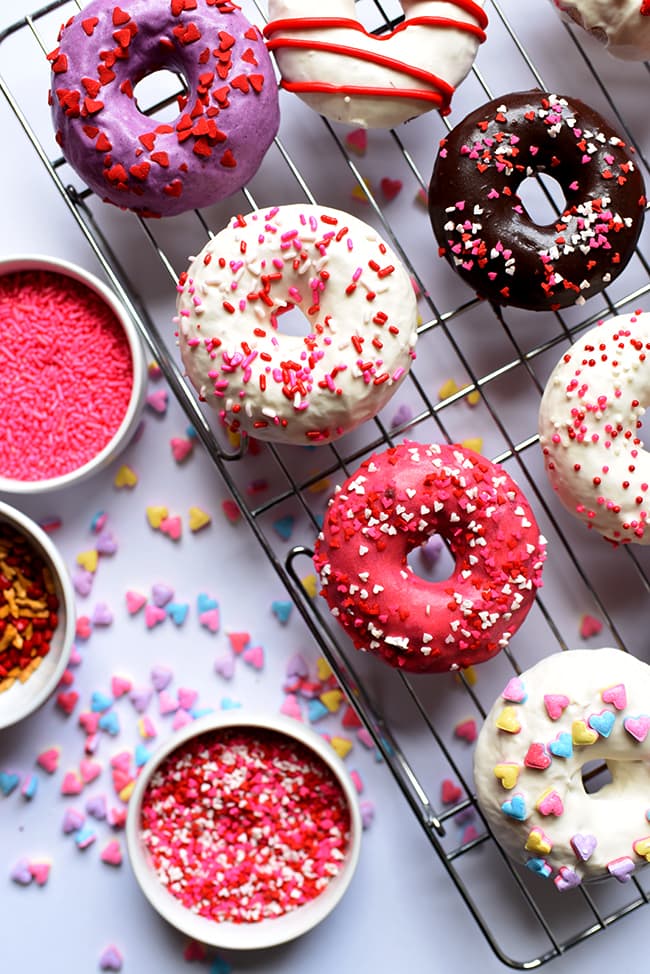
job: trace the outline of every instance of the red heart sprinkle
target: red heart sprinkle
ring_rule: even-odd
[[[171,183],[167,185],[163,188],[163,192],[168,196],[177,198],[181,196],[183,188],[182,180],[178,179],[174,179]]]
[[[97,17],[89,17],[82,20],[81,25],[83,29],[87,36],[92,36],[95,28],[99,21]]]

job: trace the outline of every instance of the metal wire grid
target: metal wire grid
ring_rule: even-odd
[[[525,350],[508,313],[482,304],[489,327],[499,327],[510,353],[495,369],[478,375],[454,334],[457,322],[480,304],[471,298],[444,312],[425,287],[376,193],[369,187],[336,127],[316,116],[368,204],[369,212],[411,271],[420,289],[423,314],[418,348],[435,334],[452,351],[468,378],[462,389],[441,401],[433,401],[418,368],[412,370],[407,383],[421,408],[401,422],[390,422],[382,415],[364,426],[362,434],[316,450],[319,463],[307,473],[291,449],[265,446],[253,469],[266,471],[274,487],[260,500],[242,485],[242,471],[250,471],[245,445],[235,447],[216,432],[180,373],[177,358],[119,261],[88,190],[71,187],[65,179],[65,161],[59,156],[50,158],[22,106],[24,91],[16,93],[0,74],[0,88],[119,297],[128,308],[145,342],[239,507],[362,721],[370,730],[378,750],[445,869],[495,953],[505,964],[522,969],[537,967],[648,902],[648,892],[636,876],[624,891],[608,883],[558,896],[504,857],[476,807],[467,756],[460,753],[450,730],[450,714],[433,716],[441,700],[429,680],[382,672],[382,683],[390,679],[389,690],[377,688],[373,669],[354,655],[319,600],[308,597],[303,573],[310,571],[311,544],[321,521],[316,502],[320,484],[345,479],[366,455],[408,437],[452,441],[453,410],[473,390],[481,393],[482,409],[505,445],[492,459],[515,468],[515,477],[524,483],[544,526],[548,526],[577,586],[586,592],[607,626],[613,643],[624,649],[631,648],[620,618],[584,566],[575,538],[567,539],[562,520],[537,478],[537,434],[515,437],[489,394],[496,383],[523,368],[539,396],[544,388],[534,367],[549,353],[556,361],[559,347],[601,317],[642,300],[650,290],[650,269],[640,248],[641,286],[615,298],[604,292],[599,310],[585,314],[554,313],[557,331],[545,341]],[[34,60],[54,46],[44,26],[51,14],[66,7],[66,17],[83,5],[77,0],[55,0],[1,33],[0,45],[21,34],[34,40]],[[579,37],[567,28],[573,46],[647,172],[648,163],[618,104],[592,66]],[[530,54],[526,51],[504,10],[506,1],[487,3],[491,26],[500,25],[530,74],[531,86],[547,87]],[[271,526],[273,517],[286,510],[289,503],[301,518],[305,542],[280,553]],[[464,788],[464,796],[447,809],[436,808],[429,764],[445,775],[453,775]],[[158,239],[156,223],[133,217],[154,252],[164,278],[175,284],[178,274]],[[485,717],[487,706],[468,672],[457,679],[455,713],[469,703],[478,717]],[[318,202],[310,186],[310,173],[302,171],[280,138],[275,147],[305,201]],[[650,591],[648,565],[629,547],[623,554],[642,600]],[[541,594],[535,610],[561,650],[569,647],[554,611]],[[398,130],[389,136],[419,186],[426,189],[426,181]],[[379,34],[399,23],[378,0],[373,0],[372,27]],[[515,641],[499,656],[507,677],[525,668],[514,656]],[[453,837],[453,826],[465,820],[473,812],[479,829],[464,841]],[[495,96],[477,66],[472,71],[487,101]],[[196,211],[199,240],[213,232],[203,213]],[[242,191],[249,208],[258,206],[250,189]],[[495,912],[493,903],[504,902],[504,915]],[[513,917],[520,935],[511,943]],[[266,11],[255,1],[260,23]],[[152,115],[162,107],[156,103],[148,111]]]

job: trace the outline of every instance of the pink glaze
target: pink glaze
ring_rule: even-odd
[[[62,274],[36,269],[5,274],[0,279],[0,316],[3,323],[0,378],[0,395],[6,419],[0,445],[0,476],[19,481],[39,481],[63,475],[91,461],[112,439],[126,415],[133,387],[133,365],[128,341],[117,317],[98,295],[82,284]]]
[[[350,815],[344,793],[328,766],[305,745],[277,732],[256,728],[237,728],[206,733],[173,751],[155,772],[143,796],[141,818],[143,842],[160,881],[177,900],[194,913],[217,922],[250,923],[284,915],[319,896],[341,869],[350,839]]]
[[[332,498],[313,558],[331,609],[358,649],[374,653],[398,668],[418,672],[441,672],[481,662],[500,652],[525,618],[540,584],[546,545],[526,499],[504,469],[472,451],[455,445],[405,443],[369,458]],[[406,561],[410,552],[425,543],[435,533],[446,539],[456,564],[449,580],[433,583],[418,577]]]

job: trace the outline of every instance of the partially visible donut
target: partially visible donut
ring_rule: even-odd
[[[650,56],[650,3],[646,0],[552,0],[553,4],[565,18],[575,22],[607,47],[608,52],[618,58],[626,60],[647,60]]]
[[[370,457],[333,495],[315,548],[314,561],[329,608],[358,649],[374,654],[401,670],[417,672],[445,672],[485,661],[503,649],[524,620],[540,586],[546,546],[528,502],[506,471],[482,456],[458,445],[435,444],[425,445],[408,441]],[[447,542],[456,565],[448,580],[433,583],[415,574],[408,563],[408,554],[425,543],[432,534],[440,534]]]
[[[429,188],[429,210],[440,253],[479,296],[494,302],[534,310],[557,310],[588,299],[616,279],[632,256],[641,229],[645,203],[644,181],[633,157],[633,151],[599,114],[578,100],[535,90],[501,96],[471,113],[442,140]],[[561,216],[548,225],[539,225],[528,215],[517,191],[526,177],[546,172],[559,182],[566,200]]]
[[[616,544],[636,543],[650,545],[650,457],[640,437],[643,416],[650,399],[650,313],[638,313],[613,317],[584,333],[562,356],[547,381],[539,411],[539,432],[546,470],[553,488],[566,508],[588,526]]]
[[[282,74],[281,87],[297,94],[317,112],[337,121],[369,128],[390,128],[432,109],[447,113],[454,91],[471,69],[479,46],[486,38],[487,17],[483,10],[484,0],[401,0],[406,19],[388,34],[370,34],[360,23],[352,0],[269,0],[269,22],[264,32]]]
[[[241,189],[253,177],[278,130],[279,114],[277,87],[270,59],[258,28],[251,25],[234,3],[224,0],[128,0],[123,7],[105,0],[94,0],[61,28],[58,45],[50,54],[52,77],[50,97],[56,137],[65,157],[85,183],[102,199],[149,217],[169,216],[217,202]],[[158,123],[140,112],[133,91],[145,76],[163,69],[179,74],[187,84],[187,95],[180,98],[180,113],[171,122]]]
[[[378,413],[396,391],[410,369],[417,337],[417,303],[411,280],[401,261],[373,228],[348,213],[328,207],[306,204],[291,204],[237,216],[205,246],[178,283],[178,340],[185,371],[201,398],[217,410],[223,423],[233,432],[246,431],[258,439],[318,446],[335,440]],[[299,308],[304,316],[305,334],[283,333],[282,315]]]
[[[570,650],[550,655],[508,683],[489,711],[478,737],[474,760],[474,777],[478,802],[495,836],[508,854],[539,876],[552,879],[560,892],[582,883],[612,877],[624,883],[650,858],[650,825],[648,815],[650,784],[650,666],[631,655],[618,649]],[[596,767],[602,762],[612,779],[592,795],[586,791],[583,776],[587,766]]]

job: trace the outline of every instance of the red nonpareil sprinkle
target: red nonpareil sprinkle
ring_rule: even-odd
[[[34,481],[63,475],[86,464],[110,442],[126,414],[133,386],[133,367],[128,341],[114,312],[88,287],[64,275],[49,271],[29,270],[7,274],[0,278],[0,313],[3,324],[3,339],[0,354],[0,398],[4,405],[6,424],[0,443],[0,473],[5,477],[22,481]]]
[[[159,879],[175,898],[194,913],[219,922],[249,923],[286,914],[319,896],[342,867],[349,841],[350,820],[346,797],[330,768],[306,746],[279,733],[252,727],[211,732],[191,741],[168,756],[154,774],[142,800],[142,838]]]
[[[41,556],[24,535],[8,524],[2,523],[0,527],[0,692],[9,689],[16,679],[25,682],[49,652],[52,638],[58,623],[59,600],[56,594],[50,570]]]

